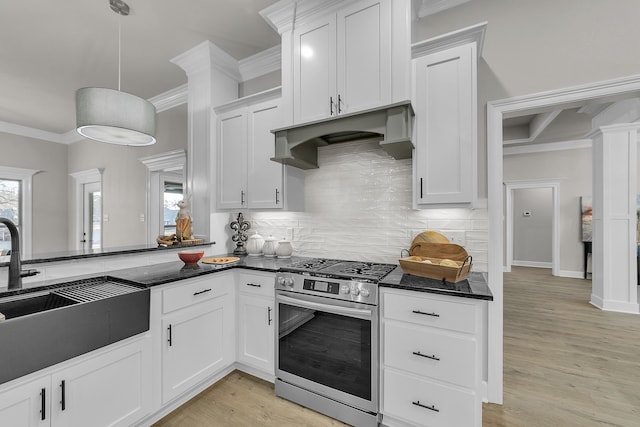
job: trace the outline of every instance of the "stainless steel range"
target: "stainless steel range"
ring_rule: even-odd
[[[378,426],[378,281],[394,269],[396,265],[313,258],[294,263],[282,269],[276,276],[276,323],[278,327],[278,341],[276,345],[276,373],[275,390],[277,395],[355,426]]]

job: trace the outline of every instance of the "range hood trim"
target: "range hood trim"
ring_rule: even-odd
[[[345,114],[325,119],[277,129],[271,131],[275,136],[275,156],[270,159],[280,163],[293,166],[304,170],[318,168],[317,159],[317,147],[330,144],[333,135],[342,142],[353,140],[367,140],[378,139],[381,147],[389,154],[396,159],[411,159],[414,146],[411,139],[414,113],[410,100],[354,113]],[[349,134],[353,134],[353,138],[349,138]]]

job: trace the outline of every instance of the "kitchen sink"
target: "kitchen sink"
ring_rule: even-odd
[[[0,300],[0,311],[7,319],[0,323],[0,384],[149,330],[149,289],[108,276],[102,276],[62,284],[54,289],[43,293],[21,295]]]

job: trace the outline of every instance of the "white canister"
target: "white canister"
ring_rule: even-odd
[[[279,241],[277,246],[276,249],[276,254],[278,258],[290,258],[293,252],[293,248],[291,242],[285,239]]]
[[[256,232],[247,239],[246,248],[247,254],[250,256],[261,256],[262,252],[264,241],[263,237]]]
[[[265,257],[275,257],[276,253],[277,239],[275,238],[271,235],[268,235],[270,236],[266,238],[262,248],[262,252]]]

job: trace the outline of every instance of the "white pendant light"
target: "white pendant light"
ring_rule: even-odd
[[[77,132],[87,138],[101,142],[124,145],[143,146],[154,144],[156,140],[156,113],[155,106],[148,101],[131,94],[120,91],[120,63],[121,59],[120,46],[120,27],[118,37],[118,90],[92,87],[83,88],[76,90],[76,114]],[[127,16],[129,12],[129,6],[121,0],[110,0],[110,6],[112,10],[120,15]]]

